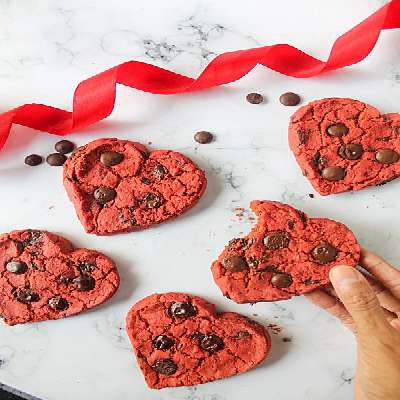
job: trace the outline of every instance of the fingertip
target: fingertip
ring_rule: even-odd
[[[329,277],[334,287],[338,287],[345,288],[361,280],[361,274],[353,267],[346,265],[338,265],[334,267],[329,271]]]

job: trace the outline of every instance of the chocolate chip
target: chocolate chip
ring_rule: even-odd
[[[390,164],[395,163],[400,160],[400,156],[396,151],[389,149],[381,149],[376,152],[375,157],[378,162],[384,164]]]
[[[81,275],[77,277],[76,277],[72,282],[75,288],[79,291],[89,291],[95,288],[95,279],[92,277],[88,275]]]
[[[160,207],[162,205],[162,201],[160,197],[157,195],[153,193],[149,192],[144,196],[144,200],[147,208],[151,209]]]
[[[307,195],[312,199],[315,197],[314,194],[310,193]]]
[[[301,100],[299,95],[292,92],[289,92],[282,94],[279,98],[280,103],[286,106],[295,106],[299,104]]]
[[[347,126],[342,123],[338,123],[328,126],[328,128],[326,130],[327,134],[331,135],[329,136],[341,137],[347,134],[348,133],[348,129]]]
[[[302,145],[306,144],[308,140],[309,134],[308,132],[304,131],[300,131],[296,134],[298,134],[299,144]]]
[[[67,300],[59,296],[54,296],[56,297],[53,297],[48,300],[49,307],[53,309],[53,310],[60,311],[66,310],[69,306],[69,304]]]
[[[210,353],[213,353],[223,349],[224,347],[224,343],[222,339],[218,336],[214,334],[207,334],[209,335],[205,335],[201,340],[199,345],[202,349]]]
[[[193,316],[197,314],[197,312],[194,306],[189,302],[173,302],[169,309],[170,316],[171,315],[177,318],[188,318]]]
[[[356,144],[351,143],[344,145],[340,146],[338,153],[342,158],[350,160],[355,160],[360,159],[363,153],[363,148],[360,144]]]
[[[257,268],[260,262],[255,256],[248,256],[250,257],[246,257],[246,261],[247,265],[251,268]]]
[[[159,164],[155,165],[153,170],[153,174],[156,178],[160,180],[164,179],[165,176],[168,172],[168,170],[163,166]]]
[[[231,338],[235,340],[239,340],[245,337],[247,337],[251,336],[249,332],[245,331],[239,331],[235,334],[237,335],[232,336]]]
[[[72,141],[65,140],[61,140],[55,144],[55,150],[59,153],[63,154],[67,154],[73,151],[75,147],[74,143],[70,142]]]
[[[116,152],[112,151],[109,151],[102,153],[100,157],[100,162],[104,165],[108,167],[114,166],[120,164],[124,158],[123,154]]]
[[[243,238],[233,238],[235,239],[231,239],[228,243],[228,247],[232,249],[235,249],[239,250],[243,249],[247,247],[247,240]]]
[[[77,269],[78,269],[80,273],[89,273],[93,272],[96,268],[96,263],[92,261],[82,261],[77,265]]]
[[[17,274],[24,274],[28,269],[28,268],[27,264],[21,261],[11,261],[6,264],[6,268],[10,273]]]
[[[64,154],[58,153],[53,153],[49,155],[48,155],[46,159],[46,162],[51,166],[62,166],[65,162],[67,159],[67,158]]]
[[[397,126],[393,127],[393,129],[394,133],[400,135],[400,126]]]
[[[41,239],[42,235],[41,231],[31,230],[30,230],[28,234],[28,237],[23,240],[22,244],[24,248],[28,247],[29,246],[33,246],[39,243]]]
[[[337,181],[342,180],[345,176],[345,171],[342,167],[334,166],[329,166],[331,167],[327,167],[322,170],[321,174],[323,178],[329,181]]]
[[[290,236],[287,232],[281,231],[276,231],[270,233],[265,236],[263,241],[265,246],[268,250],[278,250],[276,249],[284,248],[288,246],[290,240]]]
[[[313,163],[316,168],[320,169],[324,167],[328,164],[328,161],[326,157],[322,156],[321,155],[319,151],[315,154],[315,155],[313,159]]]
[[[153,365],[152,367],[157,373],[169,376],[175,374],[178,368],[176,364],[170,359],[158,359]]]
[[[26,303],[37,302],[39,299],[39,295],[30,289],[26,288],[17,288],[15,292],[15,296],[17,300],[23,303],[28,304]]]
[[[249,93],[248,95],[247,93],[246,99],[249,103],[254,104],[258,104],[262,103],[264,99],[262,95],[258,93]]]
[[[229,255],[225,257],[224,257],[221,262],[222,266],[227,270],[233,272],[240,272],[248,269],[248,266],[244,258],[240,256],[236,255]]]
[[[212,133],[205,131],[198,131],[194,136],[194,140],[199,143],[202,144],[207,144],[213,141],[213,137]]]
[[[145,177],[143,177],[142,176],[141,181],[143,184],[149,185],[151,184],[151,180]]]
[[[68,274],[70,275],[60,275],[58,279],[58,282],[62,284],[68,284],[72,282],[75,276],[72,274]]]
[[[99,204],[104,205],[109,202],[113,200],[116,196],[117,194],[115,190],[111,188],[104,186],[100,186],[95,190],[93,195],[95,199]]]
[[[271,283],[274,287],[279,288],[284,288],[288,287],[293,283],[292,278],[289,274],[281,273],[277,273],[273,275],[271,279]]]
[[[323,242],[316,246],[312,251],[312,256],[316,262],[320,263],[321,264],[326,264],[331,262],[335,260],[338,252],[337,249],[328,243],[327,242]]]
[[[293,220],[288,220],[288,228],[292,230],[294,229],[295,225],[296,222]]]
[[[27,156],[26,157],[24,161],[26,165],[32,166],[36,166],[42,163],[43,160],[41,156],[36,154],[32,154]]]
[[[162,350],[167,350],[171,348],[174,345],[175,341],[169,337],[165,335],[159,335],[153,339],[152,344],[155,349]]]

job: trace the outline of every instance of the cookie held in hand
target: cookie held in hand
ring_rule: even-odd
[[[250,206],[258,218],[257,224],[246,237],[231,240],[217,260],[212,264],[212,271],[214,279],[224,295],[238,303],[248,303],[279,300],[306,293],[315,289],[329,284],[329,272],[332,267],[339,264],[345,264],[351,266],[356,266],[360,257],[360,247],[352,232],[343,224],[324,218],[310,218],[302,212],[282,203],[270,201],[253,201]]]

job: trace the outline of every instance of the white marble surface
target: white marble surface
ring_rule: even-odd
[[[233,213],[236,207],[247,208],[250,199],[274,199],[290,203],[315,216],[327,216],[344,222],[354,230],[361,243],[396,263],[400,258],[399,182],[361,192],[314,199],[307,197],[313,191],[301,173],[288,149],[286,131],[291,108],[282,107],[276,100],[281,93],[290,90],[302,94],[304,101],[330,96],[355,97],[379,107],[384,112],[400,111],[399,32],[391,31],[382,35],[377,48],[366,61],[347,70],[312,79],[298,80],[259,68],[236,84],[202,93],[166,97],[150,95],[119,86],[116,110],[108,120],[70,137],[79,145],[98,137],[114,136],[152,143],[151,148],[167,148],[180,150],[198,162],[207,172],[209,187],[204,197],[196,207],[182,218],[147,231],[111,237],[86,236],[75,216],[61,185],[61,170],[43,165],[36,168],[24,167],[24,155],[35,152],[46,155],[58,138],[16,126],[0,158],[0,231],[31,227],[59,232],[79,246],[101,249],[117,261],[122,277],[121,289],[112,300],[96,310],[64,320],[14,327],[0,326],[0,381],[48,400],[92,399],[213,400],[271,399],[278,400],[343,400],[352,398],[351,384],[354,374],[355,350],[353,337],[337,321],[300,298],[277,303],[238,306],[222,297],[212,281],[209,267],[228,239],[248,230],[251,225],[248,211],[241,220]],[[326,57],[333,39],[384,3],[378,0],[297,1],[161,0],[85,0],[0,0],[0,112],[26,102],[41,102],[70,109],[73,89],[79,81],[106,68],[130,59],[148,61],[195,77],[218,52],[280,42],[290,42],[320,57]],[[225,310],[236,310],[265,324],[274,323],[282,327],[282,334],[272,334],[274,346],[270,358],[258,368],[242,376],[195,387],[152,391],[146,388],[124,331],[124,317],[130,305],[154,291],[189,291],[205,297]],[[216,142],[198,147],[192,139],[193,132],[204,129],[215,132]],[[265,104],[257,106],[246,103],[244,97],[250,91],[260,91],[267,99]],[[293,342],[282,342],[283,337],[291,337]]]

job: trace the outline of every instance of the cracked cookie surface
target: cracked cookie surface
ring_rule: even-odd
[[[64,165],[64,185],[82,224],[87,232],[99,235],[131,231],[147,228],[178,216],[196,204],[206,189],[206,175],[188,158],[177,152],[165,150],[158,150],[148,153],[146,148],[141,144],[125,140],[111,139],[98,139],[76,150]]]
[[[335,265],[342,264],[356,266],[360,257],[360,247],[352,232],[343,224],[324,218],[310,218],[302,212],[282,203],[270,201],[252,201],[251,208],[258,217],[257,224],[246,237],[231,240],[217,260],[212,264],[212,271],[214,279],[224,295],[238,303],[250,303],[264,301],[272,301],[285,299],[311,291],[329,284],[329,270]]]
[[[304,175],[321,195],[326,195],[348,191],[359,190],[369,186],[382,185],[400,176],[400,114],[381,114],[376,108],[356,100],[345,98],[329,98],[315,101],[300,108],[293,114],[289,127],[289,144]]]
[[[49,232],[36,230],[21,230],[0,235],[0,315],[6,324],[11,325],[57,319],[80,313],[104,302],[114,295],[119,285],[119,276],[115,264],[111,259],[96,251],[87,249],[75,249],[69,241],[59,236]]]
[[[135,351],[138,363],[149,387],[159,389],[166,387],[187,386],[204,383],[242,373],[254,367],[266,357],[270,348],[270,338],[264,327],[238,314],[229,312],[217,313],[213,305],[198,297],[181,293],[165,293],[152,295],[141,300],[133,306],[127,316],[126,323],[127,331]]]

